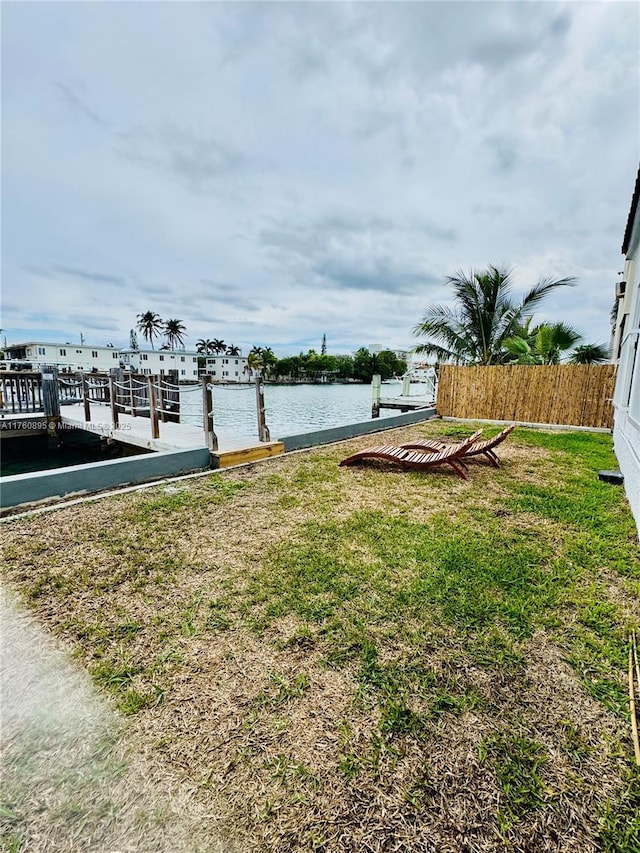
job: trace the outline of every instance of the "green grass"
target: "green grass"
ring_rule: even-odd
[[[497,734],[484,739],[480,744],[479,755],[480,759],[489,763],[492,767],[503,795],[501,808],[497,816],[501,832],[507,835],[515,823],[532,811],[542,808],[553,794],[543,780],[544,767],[547,760],[543,747],[527,736],[511,729],[507,729]]]
[[[36,536],[8,543],[15,580],[35,608],[71,607],[58,622],[100,687],[111,694],[124,714],[161,713],[174,688],[193,679],[194,703],[226,689],[207,654],[227,642],[237,656],[228,677],[246,671],[251,690],[232,711],[241,722],[235,752],[217,772],[232,786],[236,765],[261,781],[265,795],[247,793],[238,820],[251,810],[261,828],[279,826],[290,809],[302,827],[279,836],[283,849],[332,849],[331,826],[319,816],[321,793],[335,787],[335,807],[353,815],[376,809],[376,796],[398,797],[418,826],[438,811],[438,750],[452,750],[468,731],[477,735],[470,749],[499,800],[483,842],[518,847],[542,810],[549,825],[574,809],[583,787],[603,772],[602,751],[607,750],[607,773],[618,773],[618,790],[589,812],[590,833],[607,852],[638,853],[640,790],[628,738],[629,713],[625,679],[628,632],[636,625],[640,570],[636,529],[620,488],[597,481],[597,470],[615,467],[610,435],[517,429],[509,440],[522,454],[499,470],[473,462],[468,483],[445,475],[338,468],[344,449],[320,450],[287,459],[274,471],[259,468],[252,479],[217,474],[170,495],[157,490],[114,503],[111,521],[78,527],[76,552],[65,559]],[[594,699],[608,726],[594,742],[592,714],[568,713],[546,727],[546,711],[532,695],[532,665],[554,667],[556,660],[573,674],[576,707]],[[322,679],[343,685],[332,731],[317,733],[317,742],[334,744],[331,764],[316,768],[314,747],[299,755],[293,742],[296,725],[314,726],[313,702],[323,711]],[[230,519],[243,533],[231,553],[209,544]],[[468,436],[473,424],[434,423],[428,435]],[[539,645],[552,651],[548,661],[536,659]],[[93,564],[83,564],[82,551],[91,546]],[[171,728],[162,739],[177,749]],[[186,547],[196,533],[202,550]],[[210,709],[204,705],[199,719],[204,726]],[[188,755],[196,754],[195,740],[184,747]],[[216,778],[212,767],[202,777]]]

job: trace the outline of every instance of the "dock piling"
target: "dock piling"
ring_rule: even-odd
[[[375,373],[372,377],[372,409],[371,418],[378,418],[380,414],[381,379],[381,375]]]
[[[112,427],[113,429],[117,429],[119,425],[118,414],[118,391],[116,383],[116,377],[110,375],[108,380],[109,384],[109,397],[111,413]]]
[[[81,376],[82,387],[82,391],[84,410],[84,418],[86,422],[90,422],[91,420],[90,402],[89,393],[89,387],[87,377],[85,373],[82,373]]]
[[[255,377],[257,414],[258,422],[258,434],[260,442],[270,442],[270,432],[266,424],[265,406],[264,399],[264,387],[261,374]]]
[[[218,451],[218,442],[214,427],[214,412],[213,391],[212,378],[209,374],[201,377],[203,398],[203,416],[205,437],[207,445],[210,451]]]
[[[59,427],[61,420],[59,389],[57,373],[57,368],[52,365],[43,365],[41,369],[41,375],[43,410],[47,420],[47,432],[48,444],[50,448],[59,448],[61,443],[60,438]]]
[[[151,428],[151,435],[153,439],[158,439],[160,435],[159,423],[157,406],[156,393],[155,377],[151,376],[147,376],[148,386],[149,408]]]

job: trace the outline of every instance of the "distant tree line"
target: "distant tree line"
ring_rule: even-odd
[[[262,361],[262,371],[265,378],[283,381],[354,381],[369,383],[374,374],[380,374],[383,381],[404,374],[407,368],[406,361],[398,358],[392,350],[385,350],[374,354],[365,348],[361,348],[353,355],[332,355],[311,349],[306,353],[279,359],[273,357]]]
[[[276,381],[354,381],[369,383],[374,374],[379,374],[383,380],[401,376],[406,372],[407,363],[390,350],[372,353],[366,348],[361,348],[353,355],[327,355],[326,335],[323,335],[319,354],[314,348],[298,355],[278,359],[271,347],[253,346],[247,356],[246,370],[248,378],[260,373],[265,379]],[[176,346],[184,346],[186,327],[179,319],[163,320],[156,312],[148,311],[137,315],[137,329],[154,350],[154,340],[165,338],[160,350],[174,350]],[[241,352],[239,347],[219,339],[200,338],[196,343],[196,351],[200,354],[199,367],[205,368],[206,356],[215,355],[239,356]],[[136,332],[133,328],[130,333],[130,347],[134,350],[138,349]]]

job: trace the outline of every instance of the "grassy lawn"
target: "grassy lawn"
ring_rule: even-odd
[[[4,524],[4,578],[49,629],[64,639],[96,684],[128,718],[127,739],[164,782],[184,792],[185,811],[195,808],[194,838],[225,837],[229,850],[282,851],[580,851],[640,851],[640,774],[633,763],[626,682],[628,633],[640,625],[640,561],[634,524],[621,488],[598,482],[597,469],[616,467],[609,435],[518,429],[500,448],[501,470],[474,461],[466,483],[451,471],[403,472],[386,465],[338,468],[340,458],[378,441],[370,436],[241,468]],[[466,436],[474,426],[436,421],[384,433],[385,443],[435,435]]]

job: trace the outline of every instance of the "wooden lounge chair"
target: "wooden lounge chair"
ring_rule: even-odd
[[[484,455],[493,467],[499,468],[499,460],[493,449],[504,440],[515,428],[516,424],[510,424],[499,433],[492,438],[481,441],[475,439],[471,446],[467,449],[460,461],[464,464],[466,459],[478,455]],[[436,440],[424,439],[426,440],[417,440],[400,445],[405,449],[416,450],[423,452],[440,452],[445,448],[453,446]]]
[[[358,452],[342,460],[338,465],[347,466],[370,460],[380,460],[394,463],[405,469],[427,470],[438,465],[447,464],[451,466],[461,478],[467,479],[466,466],[460,461],[466,451],[480,435],[481,430],[457,445],[449,445],[442,449],[430,449],[426,451],[415,450],[395,445],[381,445]]]

